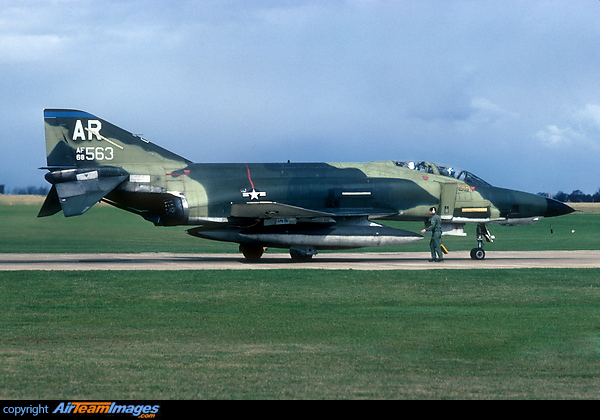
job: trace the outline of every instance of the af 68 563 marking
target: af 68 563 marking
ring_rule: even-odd
[[[76,161],[93,161],[114,160],[114,151],[113,147],[107,146],[109,147],[81,147],[77,148],[76,153]]]

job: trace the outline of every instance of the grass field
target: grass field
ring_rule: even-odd
[[[0,332],[0,399],[497,399],[597,399],[600,395],[600,269],[369,271],[288,270],[141,272],[0,272],[1,315]],[[108,207],[94,207],[85,216],[66,219],[60,215],[37,220],[38,205],[0,204],[0,252],[238,252],[235,245],[200,240],[186,235],[183,228],[157,228],[137,217]],[[485,249],[600,249],[600,215],[585,213],[541,221],[533,226],[491,227],[498,240]],[[452,250],[473,248],[473,230],[468,237],[443,240]],[[423,242],[387,250],[424,250],[428,243]],[[414,231],[421,225],[401,224]]]
[[[66,218],[59,214],[50,217],[36,218],[40,205],[11,204],[0,204],[0,212],[3,222],[0,226],[0,253],[13,252],[165,252],[238,252],[238,245],[207,240],[189,236],[184,232],[188,227],[156,227],[138,216],[107,206],[95,206],[82,216]],[[557,218],[545,219],[531,226],[507,226],[489,225],[489,229],[496,237],[495,243],[485,244],[486,251],[503,250],[573,250],[600,249],[600,215],[587,212],[573,214]],[[451,250],[469,250],[476,246],[475,225],[468,225],[464,228],[469,237],[443,237],[443,243]],[[363,252],[428,251],[428,241],[420,241],[411,244],[393,247],[364,248]],[[389,225],[417,232],[424,228],[422,223],[385,222]]]
[[[301,270],[264,271],[136,272],[2,272],[1,399],[97,399],[316,399],[571,398],[598,398],[600,394],[600,310],[600,270],[527,270],[478,271],[372,272]]]

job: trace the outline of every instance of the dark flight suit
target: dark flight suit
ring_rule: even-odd
[[[432,237],[430,241],[430,247],[432,259],[440,261],[443,260],[443,254],[441,248],[442,224],[441,218],[438,214],[434,214],[430,221],[431,225],[425,230],[432,232]]]

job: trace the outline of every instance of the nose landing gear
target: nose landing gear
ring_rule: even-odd
[[[483,241],[484,237],[487,242],[493,242],[494,236],[491,235],[486,225],[482,223],[477,225],[477,237],[478,247],[471,250],[470,255],[473,260],[483,260],[485,257],[485,252],[483,248]]]

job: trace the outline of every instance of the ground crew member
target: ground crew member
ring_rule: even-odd
[[[427,231],[432,231],[432,236],[430,242],[430,249],[432,258],[428,262],[443,262],[443,254],[441,248],[442,223],[441,218],[438,214],[435,207],[431,207],[429,211],[430,215],[432,216],[430,222],[430,226],[425,229],[421,230],[421,233],[425,233]]]

